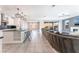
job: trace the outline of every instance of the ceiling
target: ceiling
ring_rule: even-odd
[[[1,5],[0,8],[1,8],[0,11],[4,13],[9,16],[13,16],[17,11],[16,7],[17,8],[20,8],[20,12],[21,10],[26,16],[27,14],[28,20],[39,20],[40,21],[45,20],[49,21],[47,20],[53,21],[67,18],[75,16],[78,16],[79,14],[79,6],[77,5],[57,5],[54,7],[51,5]]]

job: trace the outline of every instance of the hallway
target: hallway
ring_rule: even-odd
[[[24,41],[24,43],[21,43],[17,44],[19,43],[15,44],[3,44],[3,50],[2,48],[4,54],[5,53],[54,53],[58,52],[54,50],[48,42],[42,35],[41,31],[37,30],[33,30],[31,33],[31,34],[30,38]]]

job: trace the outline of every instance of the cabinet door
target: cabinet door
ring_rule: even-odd
[[[25,39],[25,32],[23,32],[25,31],[21,32],[21,41],[24,41]]]
[[[76,53],[79,53],[79,40],[74,39],[73,41],[74,49]]]
[[[14,40],[17,41],[21,41],[21,32],[19,31],[15,31],[14,34]]]
[[[73,40],[71,39],[64,39],[64,52],[68,52],[71,53],[75,52],[73,46]]]
[[[0,38],[0,54],[2,51],[2,38]]]

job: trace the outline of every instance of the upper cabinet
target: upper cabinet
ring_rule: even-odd
[[[8,22],[7,25],[15,25],[14,21],[16,20],[10,17],[8,17],[7,22]]]
[[[10,25],[16,25],[14,23],[14,19],[7,15],[3,13],[1,15],[1,20],[2,26],[5,25],[3,26]]]

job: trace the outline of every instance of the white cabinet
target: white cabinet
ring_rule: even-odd
[[[3,33],[1,29],[0,32],[0,54],[2,51],[2,38],[3,40],[2,36],[3,38]]]
[[[21,34],[21,41],[23,42],[25,39],[25,31],[22,31]]]
[[[0,54],[2,51],[2,38],[0,38]]]
[[[25,31],[11,30],[13,31],[9,30],[11,31],[7,30],[4,30],[3,34],[4,33],[3,43],[5,44],[6,43],[23,43],[23,42],[25,39]]]
[[[14,39],[14,33],[15,32],[11,31],[4,30],[3,34],[4,36],[3,41],[4,45],[6,43],[12,43]]]
[[[3,37],[3,32],[4,31],[0,30],[0,37]]]

